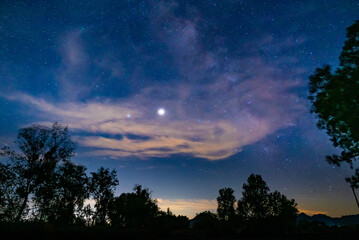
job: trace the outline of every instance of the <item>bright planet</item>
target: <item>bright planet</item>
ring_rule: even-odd
[[[158,108],[157,114],[161,116],[165,115],[165,111],[166,113],[165,109],[161,108],[159,110]]]

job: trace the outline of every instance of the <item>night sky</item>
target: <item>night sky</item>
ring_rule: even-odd
[[[300,210],[308,214],[321,213],[336,216],[359,213],[351,189],[344,179],[353,172],[346,166],[334,167],[325,161],[325,155],[340,152],[333,147],[325,132],[317,129],[315,117],[310,111],[308,97],[308,76],[324,64],[338,66],[338,58],[345,39],[346,29],[358,19],[359,1],[265,1],[259,0],[243,1],[59,1],[1,1],[0,8],[0,145],[17,146],[14,142],[18,129],[34,123],[49,125],[56,121],[69,126],[72,138],[77,143],[77,153],[73,161],[87,166],[89,173],[102,166],[116,169],[120,183],[116,194],[131,191],[134,184],[141,184],[153,190],[152,195],[164,210],[169,206],[174,213],[192,216],[197,212],[216,209],[216,200],[219,188],[232,187],[237,198],[241,197],[242,185],[251,173],[260,174],[272,190],[277,190],[296,201]]]

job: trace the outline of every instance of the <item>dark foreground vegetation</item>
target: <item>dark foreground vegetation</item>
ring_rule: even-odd
[[[248,234],[232,232],[228,232],[213,230],[206,231],[190,230],[179,230],[170,232],[156,231],[150,231],[146,230],[140,231],[127,231],[111,228],[99,228],[101,227],[87,228],[72,227],[62,228],[56,227],[46,224],[34,224],[20,225],[1,226],[0,230],[2,234],[2,239],[27,239],[32,236],[35,239],[53,239],[57,240],[70,239],[106,239],[110,240],[115,239],[176,239],[180,240],[185,239],[239,239],[247,240],[252,239],[291,239],[295,240],[336,239],[357,239],[359,231],[356,229],[349,228],[343,229],[329,229],[323,232],[312,232],[300,231],[283,234],[265,234],[261,233],[257,234]]]
[[[51,127],[36,125],[20,129],[17,141],[18,149],[14,150],[4,146],[1,151],[0,174],[0,229],[2,236],[13,239],[33,236],[37,238],[56,239],[72,238],[91,239],[103,238],[110,239],[128,238],[177,239],[193,239],[222,238],[237,239],[279,237],[299,239],[335,238],[344,234],[349,238],[359,233],[357,226],[344,227],[328,226],[320,222],[297,221],[298,212],[295,201],[286,197],[277,191],[272,192],[260,175],[252,174],[243,185],[242,198],[237,201],[232,188],[224,188],[219,190],[217,213],[207,212],[198,213],[191,221],[185,216],[176,216],[168,208],[166,212],[160,210],[155,199],[152,199],[150,190],[139,185],[135,185],[132,192],[116,196],[115,192],[118,182],[115,170],[106,169],[102,167],[88,175],[85,166],[75,164],[70,160],[74,153],[74,145],[66,127],[56,123]],[[93,205],[85,204],[88,199],[92,199]]]

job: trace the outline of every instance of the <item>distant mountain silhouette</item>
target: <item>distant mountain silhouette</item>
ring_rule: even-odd
[[[319,214],[311,216],[309,216],[303,213],[300,213],[297,218],[297,222],[304,220],[311,222],[317,221],[320,222],[324,222],[326,225],[331,226],[335,226],[333,225],[340,226],[359,225],[359,214],[355,215],[351,215],[343,216],[339,218],[333,218],[323,214]]]

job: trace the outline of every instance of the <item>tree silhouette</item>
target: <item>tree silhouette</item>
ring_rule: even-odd
[[[247,181],[248,183],[243,184],[243,190],[242,194],[243,196],[238,202],[237,207],[237,211],[240,217],[245,220],[254,219],[263,219],[269,216],[268,206],[269,196],[269,189],[267,185],[260,175],[251,174]]]
[[[218,203],[217,212],[218,216],[220,220],[223,220],[227,221],[232,219],[234,215],[234,204],[236,200],[233,194],[234,192],[234,190],[230,188],[224,188],[219,190],[219,195],[217,198],[217,205]]]
[[[84,222],[85,226],[92,226],[93,220],[92,222],[92,217],[94,213],[94,212],[90,204],[87,204],[87,205],[83,207],[82,211],[80,211],[79,216],[83,222]]]
[[[281,194],[277,191],[270,193],[270,189],[260,175],[251,174],[247,180],[247,184],[243,184],[243,191],[242,193],[243,197],[238,201],[237,212],[241,219],[248,223],[249,227],[253,227],[258,230],[260,226],[268,229],[265,231],[281,231],[288,230],[295,226],[298,212],[296,207],[297,205],[293,199],[290,200],[285,196]]]
[[[317,125],[319,129],[325,129],[335,147],[341,147],[341,154],[337,155],[327,156],[327,161],[332,164],[339,166],[344,162],[348,163],[351,168],[353,168],[353,162],[358,160],[359,154],[359,62],[359,21],[356,21],[353,25],[347,28],[347,38],[342,49],[339,59],[341,63],[333,74],[329,65],[316,69],[313,75],[309,76],[309,90],[310,94],[309,99],[312,103],[311,112],[315,113],[318,119]],[[346,179],[350,184],[356,197],[354,189],[359,188],[359,171],[357,170],[352,177]],[[359,203],[357,199],[358,208]]]
[[[10,222],[16,220],[14,219],[18,210],[18,206],[20,206],[20,202],[21,200],[18,195],[16,191],[16,186],[13,181],[15,178],[15,176],[10,167],[8,164],[4,164],[0,163],[0,222]]]
[[[70,138],[67,127],[55,123],[51,128],[38,125],[32,125],[32,126],[20,129],[17,137],[18,151],[11,150],[8,146],[1,149],[0,155],[7,158],[7,170],[11,171],[11,174],[5,172],[11,179],[13,185],[16,190],[16,198],[19,199],[19,204],[13,209],[17,209],[13,213],[15,214],[14,219],[17,221],[21,220],[27,207],[30,196],[38,190],[45,180],[51,177],[57,164],[61,161],[67,160],[73,155],[74,145]]]
[[[203,211],[205,212],[198,213],[192,221],[193,222],[193,226],[191,226],[195,229],[203,230],[208,229],[214,229],[218,228],[219,223],[218,222],[219,219],[218,219],[217,215],[209,211]]]
[[[271,222],[271,225],[278,228],[279,227],[283,230],[289,230],[293,228],[296,224],[296,220],[298,215],[297,205],[294,199],[289,199],[284,195],[277,191],[276,191],[269,194],[268,200],[269,214]]]
[[[167,211],[158,211],[155,218],[155,222],[154,229],[159,230],[163,232],[167,232],[175,230],[186,229],[189,227],[189,221],[188,217],[179,215],[177,216],[171,212],[169,208],[167,208]]]
[[[91,172],[92,176],[90,180],[90,191],[91,195],[96,202],[95,205],[95,212],[93,218],[93,222],[97,225],[106,225],[108,222],[108,217],[110,206],[114,198],[114,192],[119,182],[118,181],[115,170],[109,171],[111,170],[100,167],[97,172]]]
[[[146,228],[152,226],[156,217],[159,212],[156,200],[153,200],[150,195],[151,195],[149,188],[144,188],[140,185],[135,185],[132,193],[124,193],[119,196],[115,198],[111,206],[110,215],[109,215],[112,225],[121,226],[129,229],[133,229]]]
[[[89,180],[85,172],[86,168],[80,165],[76,165],[67,161],[58,167],[50,180],[40,186],[39,190],[35,194],[34,202],[37,207],[37,214],[44,220],[65,225],[74,224],[77,218],[76,215],[79,215],[83,208],[84,201],[89,197],[88,184]]]
[[[158,230],[166,232],[187,229],[189,225],[188,217],[175,215],[167,208],[167,212],[159,210],[156,199],[152,199],[150,190],[139,185],[135,185],[132,193],[123,193],[115,198],[115,190],[118,183],[115,169],[111,171],[102,167],[95,172],[91,172],[91,177],[86,176],[86,167],[69,162],[74,150],[67,128],[56,123],[51,128],[35,125],[19,130],[18,142],[20,151],[15,151],[5,146],[1,151],[1,155],[7,157],[6,161],[0,163],[0,222],[18,221],[23,219],[29,222],[45,223],[60,229],[69,229],[63,226],[73,225],[71,229],[83,225],[88,227],[99,226],[111,226],[121,230],[142,230]],[[296,203],[277,191],[270,193],[267,185],[260,175],[251,174],[243,187],[243,196],[238,202],[236,212],[234,207],[236,200],[233,189],[225,188],[219,190],[217,214],[206,212],[198,214],[191,222],[195,229],[204,230],[212,232],[234,233],[239,222],[245,228],[255,231],[264,230],[263,226],[272,231],[276,229],[289,229],[295,225],[297,213]],[[90,198],[95,201],[94,210],[90,205],[84,206],[85,200]],[[31,214],[26,214],[28,205],[31,205]],[[32,204],[27,204],[30,199]]]

